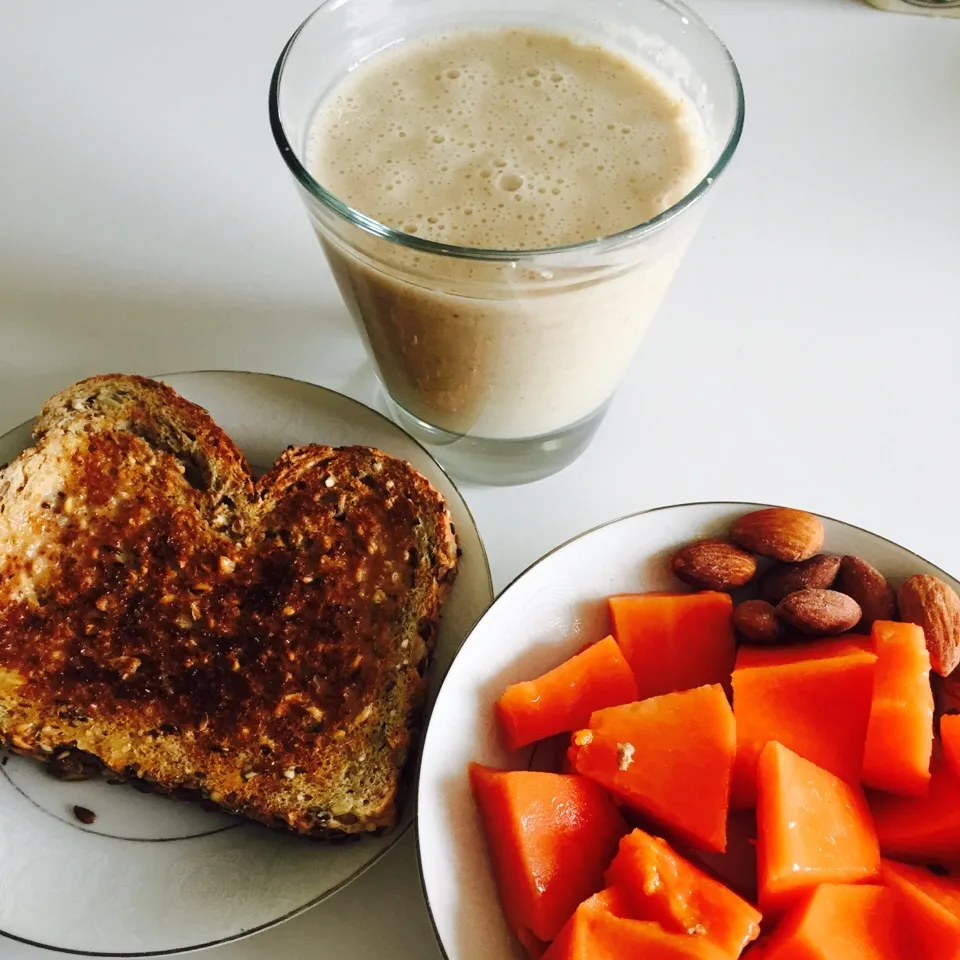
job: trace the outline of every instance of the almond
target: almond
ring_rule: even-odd
[[[759,584],[759,592],[762,598],[775,605],[792,593],[805,589],[828,589],[832,587],[840,566],[840,557],[826,554],[819,554],[809,559],[795,563],[785,563],[772,566],[761,578]]]
[[[856,601],[844,594],[834,590],[818,589],[804,589],[789,595],[776,608],[779,615],[789,623],[804,633],[816,635],[829,635],[842,633],[853,628],[860,620],[862,611]]]
[[[782,624],[773,605],[763,599],[751,599],[738,604],[733,610],[733,622],[737,631],[745,640],[758,643],[772,643],[782,639],[784,632]]]
[[[863,615],[859,625],[868,631],[877,620],[897,620],[897,605],[896,594],[882,573],[867,562],[857,557],[848,555],[842,558],[835,588],[853,598],[860,605]]]
[[[731,528],[731,538],[737,545],[755,554],[786,562],[797,562],[811,558],[820,551],[824,540],[824,530],[821,522],[816,516],[800,510],[778,507],[759,510],[748,514],[738,519]]]
[[[952,588],[939,578],[928,575],[916,575],[909,578],[901,585],[898,596],[901,618],[905,621],[917,624],[923,628],[933,670],[942,676],[948,676],[960,663],[960,599]]]
[[[730,543],[717,540],[701,540],[687,545],[676,552],[669,562],[675,575],[684,582],[703,589],[722,591],[728,591],[743,586],[753,578],[757,567],[754,557]]]

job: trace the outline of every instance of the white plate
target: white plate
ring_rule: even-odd
[[[230,941],[281,922],[332,894],[377,860],[412,825],[414,802],[408,802],[399,827],[388,835],[341,845],[324,845],[276,834],[260,827],[101,781],[63,784],[51,779],[36,762],[12,756],[0,770],[0,933],[29,943],[68,953],[136,957],[178,952]],[[461,570],[443,611],[432,671],[434,693],[457,648],[492,599],[492,585],[484,549],[469,510],[451,481],[423,448],[381,415],[346,397],[314,385],[274,376],[224,372],[174,374],[163,378],[181,394],[205,407],[241,448],[256,470],[268,467],[287,444],[313,443],[372,445],[412,463],[447,498],[463,552]],[[30,441],[30,423],[0,438],[0,464],[14,458]],[[74,804],[94,810],[96,822],[85,827],[72,814]]]
[[[764,505],[735,503],[701,503],[664,507],[624,518],[581,535],[542,558],[502,593],[473,630],[448,673],[436,703],[424,743],[418,795],[417,835],[422,883],[437,936],[448,960],[521,960],[525,955],[506,928],[467,780],[467,764],[473,760],[505,769],[527,767],[531,750],[509,753],[499,744],[492,706],[506,685],[539,675],[573,654],[586,642],[602,638],[610,630],[605,598],[619,592],[676,589],[680,586],[668,571],[668,557],[681,544],[705,536],[723,534],[735,517]],[[958,582],[915,554],[879,536],[835,520],[824,518],[827,552],[858,555],[882,570],[894,584],[915,573],[936,574],[960,590]]]

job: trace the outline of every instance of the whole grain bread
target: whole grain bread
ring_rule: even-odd
[[[444,596],[457,570],[457,545],[449,511],[439,493],[409,465],[372,448],[309,446],[287,449],[265,476],[255,481],[242,454],[204,411],[156,380],[111,374],[80,382],[47,401],[35,427],[36,443],[0,472],[0,738],[16,751],[63,766],[96,766],[162,793],[196,799],[276,827],[318,837],[378,831],[396,823],[400,785],[424,702],[426,670]]]

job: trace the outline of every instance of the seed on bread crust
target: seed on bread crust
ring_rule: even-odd
[[[673,554],[670,563],[674,574],[685,583],[707,590],[728,591],[744,586],[754,577],[757,567],[756,560],[748,553],[725,541],[708,539],[688,544]]]
[[[822,547],[824,539],[824,528],[819,518],[807,512],[783,507],[761,509],[745,515],[734,522],[730,530],[731,539],[742,548],[755,554],[786,562],[795,562],[808,559],[816,555]]]
[[[784,599],[777,607],[778,614],[790,624],[802,632],[813,635],[830,635],[842,633],[855,627],[861,618],[862,612],[856,601],[846,595],[834,590],[807,589],[795,592]]]
[[[840,567],[840,557],[828,554],[819,554],[806,560],[794,563],[785,563],[772,566],[761,578],[758,585],[760,596],[774,606],[790,594],[803,589],[828,589],[833,586]]]

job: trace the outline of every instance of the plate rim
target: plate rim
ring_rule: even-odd
[[[722,507],[760,509],[784,506],[777,504],[730,500],[697,500],[663,504],[627,513],[599,523],[570,537],[544,553],[521,570],[496,596],[493,602],[475,623],[453,655],[451,668],[468,642],[497,604],[530,572],[556,554],[575,543],[605,528],[646,515],[692,507]],[[418,804],[415,814],[414,829],[418,876],[429,922],[442,960],[451,960],[441,938],[427,888],[423,865]],[[949,580],[957,584],[958,580],[938,565],[912,550],[883,535],[860,526],[813,510],[808,510],[820,519],[835,523],[871,536],[907,553],[933,568]],[[433,717],[432,713],[424,733],[417,779],[419,800],[420,769],[426,749]],[[437,693],[438,701],[449,675],[449,669],[440,682]]]
[[[382,860],[411,829],[416,830],[418,789],[423,753],[433,705],[429,707],[424,728],[424,735],[415,767],[411,772],[413,784],[409,801],[414,805],[413,818],[390,836],[390,841],[367,862],[327,891],[276,918],[232,935],[190,946],[168,949],[127,952],[97,952],[47,944],[0,929],[0,938],[62,955],[123,960],[184,955],[237,942],[280,925],[333,897]],[[139,375],[164,382],[176,377],[229,375],[277,380],[303,385],[345,401],[402,434],[424,454],[451,486],[459,499],[477,535],[490,602],[468,629],[464,638],[452,652],[447,669],[439,679],[434,704],[443,686],[450,668],[469,637],[497,598],[485,542],[470,506],[455,480],[422,443],[380,411],[347,394],[311,381],[276,373],[224,368],[206,368]],[[35,415],[0,433],[0,446],[11,435],[29,428],[37,420]],[[436,930],[428,903],[427,910],[435,937]],[[419,857],[419,843],[416,842],[418,873],[420,868]],[[75,382],[104,374],[92,374]]]

